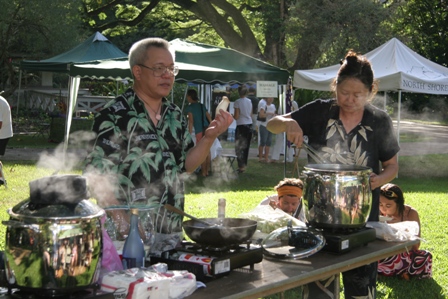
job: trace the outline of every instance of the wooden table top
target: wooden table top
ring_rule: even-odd
[[[222,277],[206,283],[207,287],[196,290],[192,295],[186,298],[192,299],[213,298],[258,298],[287,290],[321,279],[368,264],[405,251],[409,249],[418,242],[417,240],[404,242],[388,242],[380,240],[376,240],[365,246],[353,249],[348,252],[340,254],[325,252],[319,252],[307,258],[298,260],[282,260],[270,258],[265,256],[262,262],[255,265],[253,273],[248,267],[232,270],[228,276]]]

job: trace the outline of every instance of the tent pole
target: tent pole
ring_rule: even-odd
[[[69,76],[69,86],[68,103],[66,119],[64,139],[63,148],[63,164],[65,167],[66,154],[68,147],[68,145],[70,129],[72,121],[73,112],[77,102],[77,98],[80,82],[81,79],[76,77]]]
[[[279,104],[281,108],[281,110],[280,110],[282,115],[286,113],[286,90],[285,85],[280,85],[278,86],[279,98]],[[284,178],[286,178],[287,158],[288,140],[287,142],[286,134],[287,133],[283,132],[284,142],[284,168]]]
[[[182,109],[181,110],[183,114],[184,110],[184,109],[186,97],[188,89],[188,85],[187,83],[186,88],[184,94],[182,105]]]
[[[402,91],[400,88],[399,92],[398,103],[397,123],[397,139],[398,145],[400,142],[400,128],[401,110],[401,97]],[[399,154],[398,152],[397,155],[397,161],[398,163]],[[397,172],[396,178],[398,178],[398,174]]]
[[[400,141],[400,128],[401,110],[401,100],[402,90],[399,90],[398,105],[397,122],[397,136],[398,144]]]

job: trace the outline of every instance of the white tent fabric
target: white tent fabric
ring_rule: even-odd
[[[393,38],[381,46],[365,54],[371,63],[374,71],[375,77],[379,82],[379,91],[400,91],[444,95],[448,94],[448,69],[429,60],[418,54],[409,48],[396,38]],[[323,68],[310,70],[296,70],[294,73],[293,86],[299,88],[326,91],[329,91],[331,82],[336,77],[340,64],[335,65]]]

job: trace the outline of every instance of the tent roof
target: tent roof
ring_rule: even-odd
[[[176,77],[176,81],[194,82],[198,83],[255,82],[259,80],[268,81],[275,81],[283,83],[287,82],[289,75],[289,71],[277,67],[234,50],[215,46],[178,39],[169,42],[176,52],[176,63],[180,69],[179,73]],[[131,74],[127,58],[122,59],[102,60],[87,64],[75,64],[70,69],[70,75],[80,77],[119,79],[131,79]]]
[[[37,60],[25,60],[20,62],[20,68],[26,70],[56,72],[68,72],[71,63],[79,63],[110,58],[127,57],[127,54],[123,52],[110,42],[105,36],[98,32],[96,32],[81,44],[68,51],[48,59],[36,61]]]
[[[379,91],[391,91],[400,90],[408,92],[412,92],[434,94],[448,94],[448,69],[429,60],[418,54],[409,48],[396,38],[393,38],[386,43],[370,52],[365,55],[372,64],[375,77],[379,82]],[[310,70],[296,70],[294,73],[293,86],[299,88],[316,90],[329,91],[331,83],[336,76],[340,66],[340,64],[335,65],[323,68]]]

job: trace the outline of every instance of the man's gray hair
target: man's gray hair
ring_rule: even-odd
[[[147,50],[151,47],[166,49],[170,51],[173,57],[173,60],[175,60],[175,51],[170,49],[170,43],[164,39],[160,38],[153,37],[151,38],[146,38],[139,41],[133,44],[129,51],[129,64],[132,71],[133,66],[139,64],[144,64],[147,58]]]

